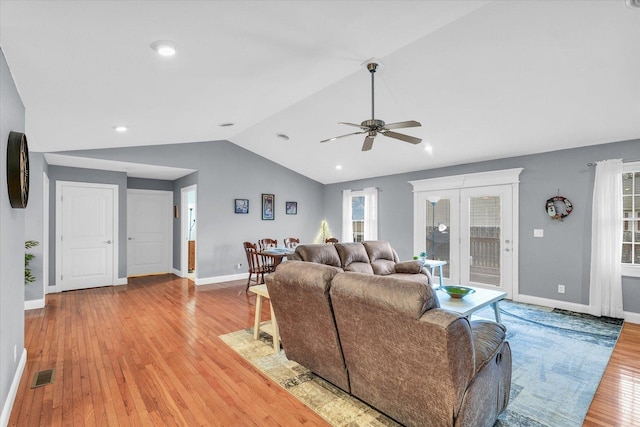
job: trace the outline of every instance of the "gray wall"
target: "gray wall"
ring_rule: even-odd
[[[30,268],[35,278],[35,281],[25,286],[25,301],[41,300],[44,299],[44,280],[43,265],[44,241],[43,236],[44,232],[43,215],[43,173],[48,172],[48,167],[42,153],[34,152],[30,152],[30,192],[28,205],[26,209],[25,224],[25,239],[39,242],[39,245],[29,250],[35,257],[30,263]]]
[[[519,293],[527,295],[587,305],[589,301],[589,285],[591,238],[591,203],[595,168],[586,166],[588,162],[614,158],[622,158],[630,161],[640,159],[640,139],[568,150],[489,161],[329,185],[325,189],[324,201],[327,219],[334,233],[341,236],[341,190],[346,189],[360,189],[373,186],[379,188],[379,238],[390,241],[397,250],[401,259],[409,259],[413,254],[413,199],[412,188],[408,181],[453,175],[522,167],[525,169],[520,176]],[[573,213],[562,222],[551,220],[545,212],[544,205],[548,198],[557,194],[558,190],[573,202],[574,208]],[[640,312],[640,278],[625,277],[623,281],[624,309],[631,312]],[[544,228],[544,238],[533,238],[533,228]],[[557,294],[558,283],[566,284],[566,294]]]
[[[126,224],[127,178],[126,173],[100,170],[65,167],[53,165],[49,165],[50,193],[50,210],[49,247],[50,254],[49,263],[49,282],[50,286],[56,286],[56,254],[55,250],[56,234],[56,201],[57,193],[56,186],[58,181],[87,182],[91,183],[112,184],[118,186],[118,206],[119,210],[118,237],[119,243],[117,255],[119,264],[118,267],[118,278],[126,278],[127,274],[126,237]]]
[[[199,171],[174,183],[174,203],[179,205],[181,189],[197,182],[197,206],[198,224],[197,229],[196,272],[197,278],[216,277],[246,272],[246,257],[242,248],[242,241],[256,242],[259,238],[272,237],[281,242],[286,237],[299,237],[302,242],[312,242],[323,218],[323,185],[226,141],[195,143],[68,152],[64,154],[191,169]],[[275,194],[275,221],[261,221],[260,201],[262,193]],[[236,198],[250,199],[250,211],[248,215],[234,214],[232,201]],[[174,230],[175,234],[174,267],[179,269],[179,222],[174,219]],[[285,201],[298,201],[298,215],[285,215]],[[234,267],[239,263],[243,265],[240,271]]]
[[[129,189],[152,190],[173,191],[174,185],[174,181],[170,180],[149,179],[141,178],[137,178],[127,177],[127,188]]]
[[[24,347],[24,266],[25,210],[11,208],[7,195],[6,162],[7,140],[10,131],[25,132],[25,110],[7,64],[3,53],[0,48],[0,192],[0,251],[0,411],[10,411],[7,400],[13,379],[16,374]],[[14,349],[17,350],[17,357],[14,361]]]

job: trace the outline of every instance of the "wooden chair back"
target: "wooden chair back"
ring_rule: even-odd
[[[332,237],[325,239],[325,243],[329,243],[334,244],[338,243],[340,241],[336,238]]]
[[[284,244],[286,248],[294,249],[300,242],[299,238],[289,237],[284,239]]]
[[[263,251],[270,248],[277,248],[277,240],[275,239],[265,238],[258,241],[259,251]],[[267,257],[263,257],[263,264],[268,272],[275,272],[275,267],[272,258]]]
[[[259,255],[259,251],[257,245],[250,242],[244,242],[243,245],[247,258],[249,276],[246,287],[247,291],[252,280],[256,281],[256,285],[264,283],[264,274],[268,272],[268,271],[263,262],[263,257]],[[251,278],[255,275],[254,279]]]

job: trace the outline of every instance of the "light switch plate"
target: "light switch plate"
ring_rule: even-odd
[[[534,237],[544,237],[544,230],[542,229],[534,229]]]

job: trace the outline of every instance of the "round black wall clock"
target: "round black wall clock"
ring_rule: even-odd
[[[29,154],[26,136],[22,133],[12,131],[9,134],[7,149],[7,180],[8,192],[10,203],[13,208],[26,208],[28,200],[29,188]]]

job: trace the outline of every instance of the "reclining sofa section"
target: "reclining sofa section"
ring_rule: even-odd
[[[440,308],[436,294],[429,285],[420,281],[406,280],[399,275],[387,276],[347,272],[338,267],[299,261],[287,261],[279,266],[276,272],[267,278],[267,286],[278,323],[283,347],[288,358],[308,368],[313,372],[407,426],[491,426],[508,404],[511,379],[511,354],[504,326],[490,321],[472,321]]]

